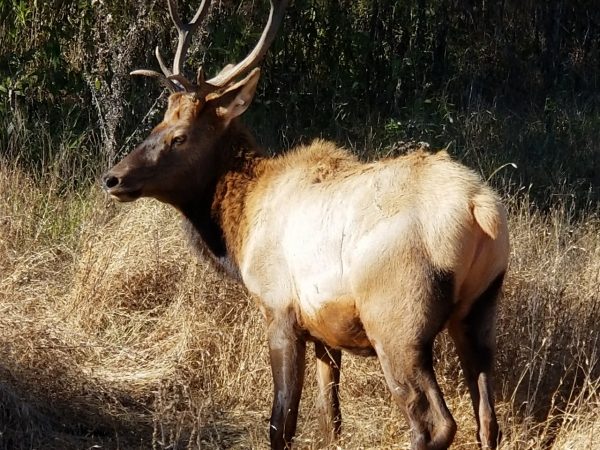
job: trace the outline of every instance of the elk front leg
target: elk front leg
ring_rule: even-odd
[[[276,313],[268,325],[268,335],[269,351],[274,384],[274,397],[270,423],[270,433],[271,449],[278,450],[290,449],[296,428],[298,409],[303,384],[305,364],[305,352],[306,342],[297,332],[295,315],[291,312],[287,311],[283,313]]]
[[[315,342],[315,351],[317,359],[317,376],[319,388],[319,392],[318,403],[320,411],[320,419],[321,431],[324,437],[325,445],[334,440],[339,436],[341,428],[341,413],[339,401],[339,389],[341,358],[341,351],[332,348],[320,342]]]

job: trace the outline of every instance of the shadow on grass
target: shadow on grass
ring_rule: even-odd
[[[170,417],[161,417],[162,423],[152,423],[152,394],[145,399],[135,399],[128,393],[111,388],[110,393],[94,390],[93,381],[79,385],[91,388],[88,393],[74,388],[79,382],[74,380],[74,373],[63,373],[62,379],[42,380],[25,376],[25,372],[14,366],[15,361],[4,361],[0,365],[0,450],[20,450],[40,448],[62,450],[89,448],[118,449],[206,448],[217,449],[230,448],[231,444],[243,442],[247,433],[242,425],[238,425],[221,410],[201,413],[206,417],[218,417],[217,421],[210,419],[202,423],[197,419],[169,422]]]

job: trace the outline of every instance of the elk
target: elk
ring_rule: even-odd
[[[471,170],[454,160],[444,151],[433,153],[422,151],[374,162],[361,162],[348,151],[320,139],[275,157],[266,155],[239,119],[253,100],[260,74],[259,66],[283,18],[287,0],[272,0],[268,22],[256,47],[239,64],[227,66],[208,81],[200,69],[195,83],[184,77],[182,69],[191,34],[206,14],[210,1],[204,0],[190,23],[182,23],[174,0],[167,0],[171,17],[180,35],[172,69],[167,68],[157,47],[156,54],[162,73],[145,69],[131,73],[156,77],[172,91],[164,118],[143,142],[102,177],[103,189],[116,200],[126,202],[149,196],[179,209],[193,246],[216,266],[239,280],[256,300],[265,319],[274,388],[270,425],[271,449],[291,448],[303,383],[307,342],[313,342],[316,354],[321,427],[328,441],[340,434],[341,416],[338,394],[342,350],[377,356],[392,396],[404,413],[411,429],[412,450],[445,449],[452,443],[457,426],[446,405],[434,374],[432,348],[436,335],[446,327],[455,344],[471,397],[478,428],[480,447],[496,449],[500,435],[494,408],[492,377],[495,347],[495,309],[507,266],[509,248],[506,213],[496,194]]]

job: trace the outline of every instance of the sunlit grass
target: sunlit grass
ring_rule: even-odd
[[[150,199],[127,205],[114,205],[93,185],[85,189],[56,190],[56,175],[49,172],[37,178],[5,161],[0,166],[0,433],[0,447],[15,449],[46,448],[88,448],[94,444],[112,448],[167,448],[173,445],[194,448],[265,448],[272,389],[262,321],[253,303],[240,288],[216,274],[190,254],[175,211]],[[510,270],[500,311],[497,389],[499,416],[504,434],[503,449],[589,448],[598,427],[600,372],[598,349],[600,310],[600,251],[598,210],[576,210],[568,195],[543,212],[534,205],[525,191],[507,198],[513,247]],[[398,408],[392,403],[376,360],[346,355],[343,362],[341,395],[345,426],[339,448],[408,448],[408,428]],[[475,448],[475,427],[469,400],[450,341],[443,334],[436,347],[438,379],[460,428],[453,448]],[[309,366],[299,422],[298,448],[317,448],[314,366],[309,352]]]

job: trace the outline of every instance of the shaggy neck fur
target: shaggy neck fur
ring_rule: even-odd
[[[240,123],[234,120],[216,145],[214,150],[217,155],[213,179],[202,192],[197,192],[191,201],[179,207],[185,218],[184,225],[192,245],[201,259],[208,259],[219,270],[239,279],[239,271],[237,263],[247,226],[245,207],[246,197],[259,176],[261,164],[265,160],[265,155],[247,129]]]

